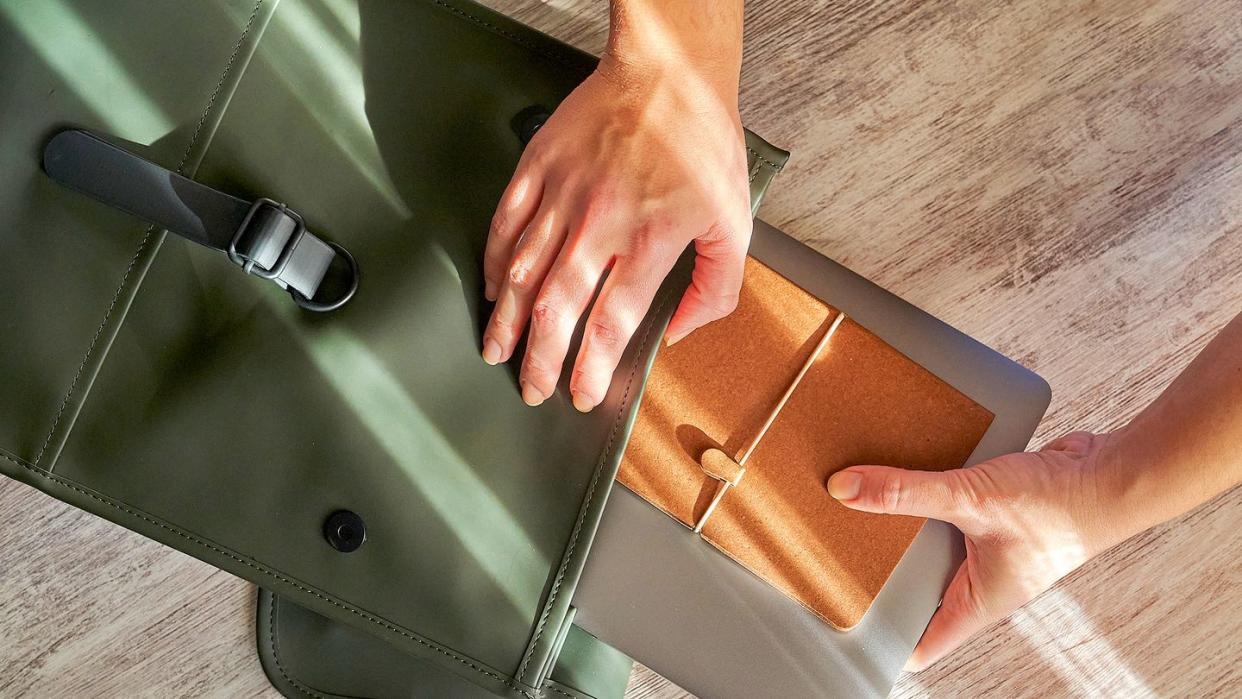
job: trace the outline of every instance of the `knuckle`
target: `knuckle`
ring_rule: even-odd
[[[517,328],[515,322],[510,318],[495,314],[491,321],[491,331],[495,334],[503,336],[507,338],[513,336]]]
[[[624,346],[626,339],[625,333],[614,321],[603,319],[592,319],[588,325],[587,332],[590,339],[592,348],[597,348],[607,350],[615,350]]]
[[[996,523],[1006,520],[1004,516],[997,516],[1004,507],[1004,497],[995,492],[990,474],[985,469],[976,466],[952,471],[954,480],[950,481],[952,506],[960,523],[979,533],[997,533]]]
[[[697,299],[707,315],[715,319],[726,317],[736,309],[739,302],[739,295],[738,291],[704,292],[698,289]]]
[[[730,235],[748,242],[753,234],[754,220],[750,215],[749,200],[748,196],[745,201],[747,205],[741,207],[739,213],[735,219],[730,225]]]
[[[951,477],[950,496],[953,507],[964,516],[972,518],[978,518],[985,506],[976,488],[972,487],[969,470],[962,470]]]
[[[535,352],[528,350],[523,363],[523,374],[531,378],[540,378],[546,374],[548,369],[547,363]]]
[[[602,376],[597,372],[593,372],[583,368],[579,367],[572,370],[570,377],[570,386],[572,391],[577,392],[582,392],[592,397],[596,397],[606,389],[606,379],[612,375],[608,374]]]
[[[531,313],[533,329],[539,332],[544,332],[553,331],[559,327],[563,316],[562,312],[557,308],[555,304],[545,300],[540,300],[534,306]]]
[[[492,218],[490,226],[490,234],[494,236],[501,235],[509,230],[509,217],[507,213],[501,210],[497,210]]]
[[[728,292],[719,296],[717,302],[712,306],[715,311],[719,313],[721,317],[729,315],[737,308],[739,301],[739,296],[738,292]]]
[[[878,495],[879,505],[885,510],[891,512],[898,510],[902,504],[904,497],[901,476],[897,473],[891,472],[884,475],[879,488]]]
[[[528,292],[532,291],[535,283],[535,276],[531,264],[523,260],[518,260],[510,267],[508,275],[508,280],[511,287],[520,292]]]
[[[654,221],[648,221],[635,228],[631,240],[631,253],[636,256],[653,255],[659,253],[665,243],[666,231],[664,226]]]
[[[546,168],[550,160],[549,149],[545,135],[546,129],[541,126],[530,139],[523,150],[518,169],[524,172],[540,171]]]
[[[559,373],[559,366],[555,366],[537,350],[533,351],[528,349],[523,365],[522,375],[528,381],[541,388],[546,388],[546,384],[554,383],[556,377]]]

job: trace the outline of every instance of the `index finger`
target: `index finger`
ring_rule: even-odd
[[[483,269],[485,285],[485,297],[490,301],[496,301],[507,266],[512,258],[521,233],[526,229],[539,207],[542,197],[542,179],[535,177],[530,168],[519,164],[518,168],[499,201],[491,222],[483,260]]]

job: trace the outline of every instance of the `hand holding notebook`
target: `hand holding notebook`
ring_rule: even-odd
[[[836,473],[829,482],[829,492],[847,507],[858,511],[940,519],[956,526],[967,537],[966,558],[945,593],[943,601],[906,666],[908,670],[922,670],[990,624],[1004,618],[1094,556],[1137,533],[1187,511],[1242,482],[1242,463],[1236,447],[1242,440],[1242,322],[1240,315],[1218,335],[1167,390],[1128,425],[1111,433],[1072,432],[1035,452],[1009,454],[966,469],[937,472],[908,471],[879,466],[856,466]]]

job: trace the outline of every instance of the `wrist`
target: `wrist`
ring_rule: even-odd
[[[1100,518],[1099,529],[1102,535],[1097,543],[1095,554],[1105,550],[1157,524],[1167,518],[1160,511],[1160,498],[1152,492],[1152,485],[1149,481],[1151,469],[1145,464],[1143,455],[1134,453],[1128,429],[1122,428],[1105,435],[1091,463],[1097,512]]]
[[[723,2],[703,4],[696,2],[681,3],[662,0],[652,3],[645,0],[613,0],[608,41],[599,64],[599,72],[630,83],[650,84],[653,80],[667,81],[682,88],[705,88],[736,102],[741,64],[741,18],[740,3]]]
[[[736,109],[738,93],[738,80],[739,68],[672,55],[667,53],[626,50],[615,50],[610,47],[601,57],[596,72],[602,75],[612,83],[626,90],[652,91],[658,86],[688,94],[710,96],[713,100],[727,104]]]

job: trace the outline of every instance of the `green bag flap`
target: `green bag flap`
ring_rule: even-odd
[[[490,697],[494,694],[438,665],[416,660],[375,636],[335,622],[264,590],[260,590],[257,614],[257,646],[262,666],[275,687],[288,697],[369,697],[375,699],[418,697]],[[570,626],[554,670],[544,684],[544,696],[604,699],[622,699],[633,664],[629,658],[575,626]]]
[[[574,624],[570,629],[550,677],[551,689],[566,689],[599,699],[623,699],[633,667],[633,660],[624,654],[601,641]]]
[[[536,410],[521,403],[513,366],[487,367],[477,355],[487,308],[481,301],[479,262],[490,216],[521,151],[510,120],[532,104],[553,107],[591,70],[594,59],[471,3],[441,0],[348,2],[327,13],[310,0],[286,0],[273,15],[271,2],[260,0],[169,25],[185,34],[164,41],[137,73],[184,101],[168,135],[137,134],[155,160],[190,172],[212,138],[196,178],[233,194],[281,199],[302,213],[313,230],[353,251],[363,269],[360,291],[345,309],[324,316],[301,312],[275,287],[245,276],[216,253],[138,226],[101,205],[55,187],[37,173],[39,98],[48,87],[36,81],[5,85],[5,101],[26,111],[20,159],[8,162],[3,197],[16,203],[8,229],[31,231],[13,246],[32,269],[2,281],[6,295],[24,297],[0,308],[0,322],[38,339],[2,356],[6,391],[30,408],[0,419],[0,470],[60,498],[258,583],[319,614],[361,630],[494,692],[531,697],[544,690],[560,640],[568,644],[568,606],[633,419],[635,403],[664,325],[684,285],[686,265],[666,283],[623,359],[607,399],[589,416],[574,411],[563,389]],[[338,553],[323,540],[322,522],[340,508],[362,516],[370,540],[354,554]],[[83,33],[110,26],[126,51],[146,37],[145,5],[82,21]],[[748,135],[754,201],[786,155]],[[69,107],[42,114],[48,133],[62,122],[136,135]],[[34,4],[5,12],[6,27],[30,25]],[[48,234],[67,247],[48,246],[46,260],[25,248]],[[197,69],[167,57],[201,47]],[[213,17],[229,32],[203,29]]]
[[[0,342],[0,449],[23,461],[47,468],[55,457],[156,247],[159,234],[133,218],[68,192],[48,179],[40,169],[40,153],[51,132],[70,124],[107,133],[147,146],[145,156],[188,174],[197,166],[275,3],[250,0],[183,5],[134,0],[107,2],[0,2],[0,205],[0,324],[6,341]]]

